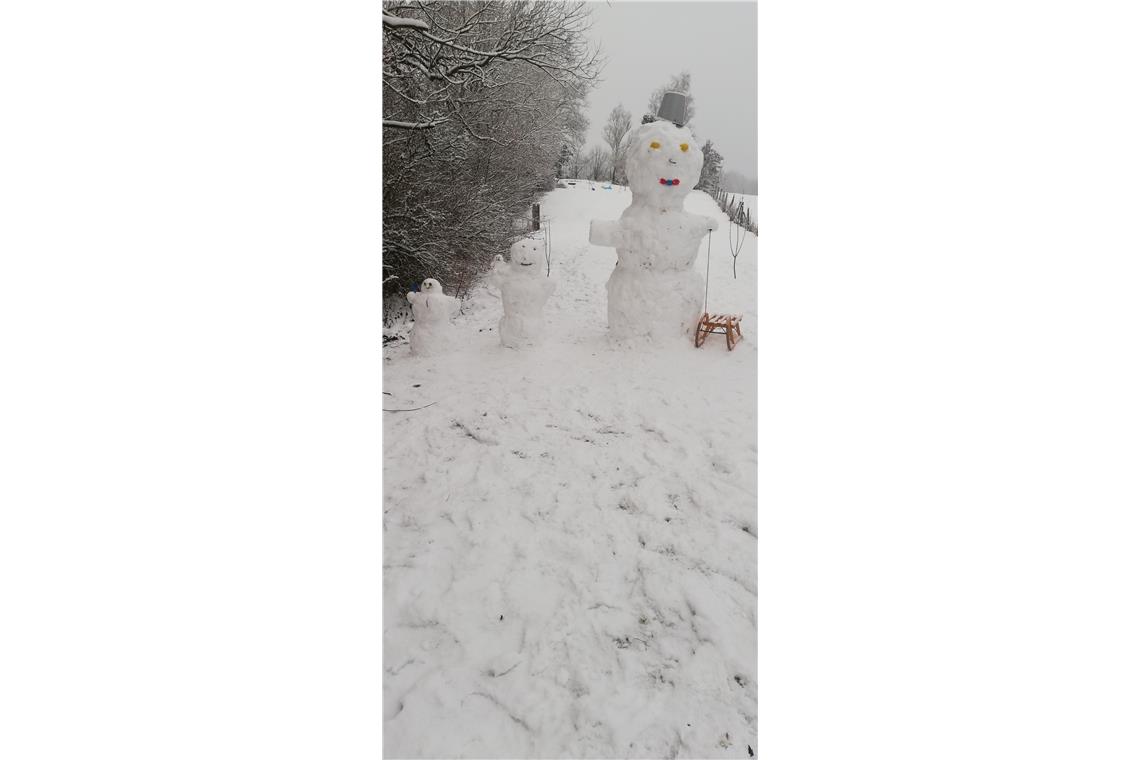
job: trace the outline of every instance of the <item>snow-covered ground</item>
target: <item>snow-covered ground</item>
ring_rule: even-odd
[[[423,410],[384,414],[384,745],[386,757],[749,757],[756,746],[756,347],[756,238],[749,234],[733,280],[725,217],[705,193],[692,192],[685,210],[719,218],[721,227],[713,237],[708,310],[743,312],[744,341],[729,353],[722,338],[710,336],[702,348],[619,350],[607,341],[605,285],[616,260],[614,250],[587,243],[590,219],[616,219],[631,199],[628,189],[581,182],[544,197],[541,212],[550,217],[556,290],[548,303],[546,344],[527,352],[502,348],[498,339],[499,301],[487,286],[478,287],[455,321],[461,346],[447,356],[411,357],[406,341],[390,343],[384,357],[385,408]],[[705,272],[707,239],[695,266]]]

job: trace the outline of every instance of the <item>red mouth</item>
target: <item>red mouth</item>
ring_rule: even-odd
[[[664,178],[660,178],[660,184],[668,186],[675,186],[680,184],[680,180],[675,178],[670,180]]]

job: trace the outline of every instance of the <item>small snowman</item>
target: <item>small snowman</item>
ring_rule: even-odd
[[[535,238],[524,238],[511,245],[509,264],[503,261],[501,255],[496,257],[489,283],[500,290],[504,314],[499,323],[500,339],[503,346],[510,348],[518,348],[534,345],[539,342],[545,327],[543,311],[545,304],[555,289],[555,282],[544,275],[542,265],[545,261],[545,248],[543,240]]]
[[[450,322],[451,317],[458,307],[458,299],[444,294],[440,283],[431,277],[423,281],[419,292],[409,292],[406,297],[412,307],[414,323],[410,338],[411,354],[423,356],[444,353],[450,346],[453,328]]]

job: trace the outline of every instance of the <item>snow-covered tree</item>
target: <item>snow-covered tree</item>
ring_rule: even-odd
[[[612,180],[624,183],[624,153],[627,146],[623,139],[627,134],[632,126],[632,114],[619,103],[610,113],[607,122],[603,129],[603,138],[611,150],[610,162],[614,170]]]
[[[723,171],[720,184],[722,188],[732,192],[753,195],[758,193],[757,187],[758,187],[757,179],[753,176],[748,176],[740,172],[729,170]]]
[[[495,91],[505,86],[526,84],[518,75],[523,69],[541,73],[565,92],[584,94],[584,87],[597,78],[598,51],[584,38],[590,16],[584,3],[485,0],[479,3],[447,2],[390,2],[383,4],[385,128],[415,130],[431,129],[447,123],[459,124],[475,139],[496,140],[497,134],[480,132],[481,123],[471,118],[478,109],[459,107],[512,101]],[[513,101],[525,108],[530,103]]]
[[[567,176],[566,172],[572,155],[572,149],[569,144],[563,143],[559,151],[555,164],[555,176],[559,178]]]
[[[607,148],[601,145],[596,145],[586,154],[584,162],[587,178],[597,181],[608,179],[611,175],[612,165],[610,160],[611,154]]]
[[[539,190],[551,186],[563,144],[576,151],[585,134],[584,100],[597,75],[598,57],[585,35],[590,15],[586,5],[554,2],[390,2],[383,5],[383,267],[386,292],[403,292],[425,277],[436,277],[452,292],[462,293],[497,252],[506,251],[513,236],[513,221],[527,213]]]
[[[586,158],[581,145],[576,145],[570,159],[568,176],[574,178],[584,178],[585,174]]]
[[[719,185],[723,157],[714,148],[711,140],[707,140],[701,148],[704,158],[704,162],[696,189],[708,191],[715,191]]]

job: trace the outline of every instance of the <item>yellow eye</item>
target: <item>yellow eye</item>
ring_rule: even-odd
[[[652,141],[649,146],[652,149],[657,150],[661,148],[660,143],[656,141]]]
[[[683,143],[679,146],[682,152],[687,152],[689,148],[689,146],[687,143]]]

